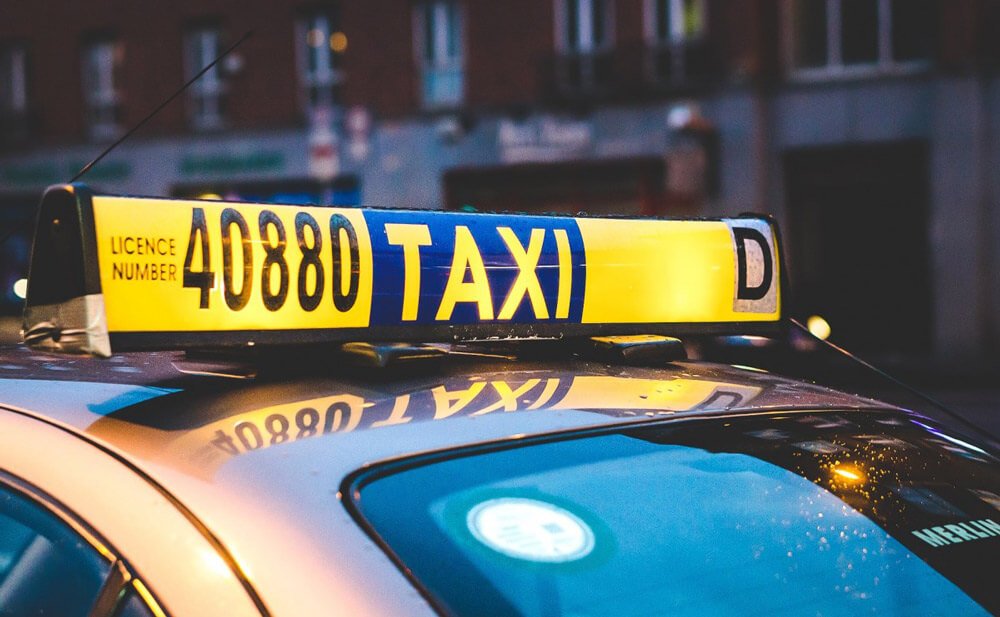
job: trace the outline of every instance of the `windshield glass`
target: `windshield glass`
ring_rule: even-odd
[[[466,615],[823,614],[984,614],[999,607],[997,588],[988,581],[1000,536],[1000,479],[985,465],[990,456],[974,445],[895,414],[790,414],[682,422],[573,438],[446,459],[382,476],[363,486],[356,507],[443,611]]]

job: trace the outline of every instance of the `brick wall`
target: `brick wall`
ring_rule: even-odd
[[[227,45],[251,29],[255,35],[239,50],[244,69],[228,78],[228,129],[274,128],[304,124],[296,66],[296,19],[304,9],[324,5],[294,0],[174,0],[170,2],[110,0],[70,3],[59,0],[5,3],[0,28],[0,44],[15,42],[26,44],[29,56],[29,100],[35,125],[31,142],[40,144],[84,141],[85,132],[81,76],[82,44],[93,34],[116,35],[126,48],[122,76],[123,126],[131,126],[172,93],[184,80],[182,36],[190,24],[206,20],[221,24]],[[547,90],[545,64],[555,52],[555,0],[461,0],[463,14],[466,105],[473,110],[529,107],[542,101]],[[342,96],[346,105],[367,105],[380,118],[394,118],[420,113],[420,75],[415,58],[413,25],[415,0],[341,0],[338,6],[348,46],[342,57],[346,80]],[[724,75],[741,79],[781,75],[779,4],[770,0],[709,0],[709,40]],[[983,26],[1000,22],[996,0],[948,0],[941,4],[939,59],[945,68],[965,68],[984,55],[999,56],[994,29]],[[643,35],[643,0],[617,0],[614,4],[615,48],[641,50]],[[186,99],[170,105],[143,130],[144,136],[188,133]],[[623,53],[616,58],[616,70],[636,80],[640,70],[634,56]],[[627,92],[617,98],[630,100]]]
[[[553,3],[549,0],[512,0],[501,2],[486,0],[474,0],[466,3],[467,101],[473,107],[497,107],[529,104],[538,100],[543,59],[551,53],[554,45]]]

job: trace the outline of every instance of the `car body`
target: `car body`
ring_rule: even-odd
[[[882,403],[748,369],[701,362],[674,362],[658,368],[627,367],[569,358],[544,362],[467,356],[435,362],[432,369],[391,372],[257,376],[250,378],[235,369],[194,363],[178,353],[127,354],[108,360],[46,356],[19,346],[0,355],[0,433],[4,491],[22,492],[81,527],[144,584],[161,610],[170,615],[431,614],[450,605],[416,586],[360,515],[352,482],[359,472],[424,457],[448,458],[458,452],[533,448],[540,439],[638,427],[692,425],[720,434],[735,421],[794,419],[813,439],[799,438],[798,454],[820,460],[845,447],[844,432],[859,438],[870,457],[853,462],[872,478],[882,456],[902,456],[913,449],[893,434],[904,427],[938,443],[938,450],[958,461],[975,458],[994,475],[976,479],[984,495],[997,488],[996,462],[985,450],[947,432],[922,416]],[[864,512],[870,504],[834,475],[808,480]],[[878,432],[851,422],[874,414],[886,422]],[[968,545],[995,549],[996,538],[989,536]],[[922,541],[898,531],[900,541],[911,545]],[[767,499],[751,492],[733,502]],[[782,512],[780,499],[770,504]]]
[[[908,409],[766,371],[768,353],[794,348],[782,307],[784,270],[774,224],[760,217],[682,222],[337,209],[97,196],[76,184],[49,190],[40,209],[24,323],[26,343],[0,353],[0,614],[159,615],[469,615],[809,613],[983,614],[1000,609],[991,563],[1000,537],[1000,475],[993,443]],[[713,344],[759,351],[737,364],[713,361]]]

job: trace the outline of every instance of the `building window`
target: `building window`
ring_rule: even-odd
[[[939,20],[936,9],[937,5],[933,0],[892,0],[890,26],[892,30],[891,43],[891,51],[893,59],[900,62],[917,61],[926,61],[932,58],[936,39],[935,25]]]
[[[710,66],[709,49],[705,42],[707,26],[706,0],[645,0],[645,29],[647,44],[647,76],[656,84],[678,86],[688,85],[692,79],[707,75]]]
[[[27,55],[24,47],[17,45],[0,46],[0,145],[11,145],[19,143],[27,139],[29,131],[27,83]]]
[[[612,3],[608,0],[557,0],[557,29],[556,36],[561,52],[556,58],[555,69],[556,86],[564,93],[592,94],[608,88],[614,75],[613,59],[611,54],[613,26],[612,21]]]
[[[424,106],[428,108],[455,107],[462,103],[464,91],[463,62],[462,20],[458,3],[450,0],[439,0],[419,5],[417,11],[416,28],[419,60],[422,77],[422,92]]]
[[[297,35],[299,54],[299,67],[303,101],[307,114],[319,108],[332,109],[341,103],[340,88],[343,81],[343,74],[341,68],[341,56],[347,49],[347,36],[340,30],[337,12],[331,9],[306,14],[300,21]]]
[[[123,46],[115,40],[100,40],[88,44],[84,51],[83,82],[88,130],[91,138],[97,140],[111,139],[119,135],[121,118],[121,96],[118,86],[120,82],[120,74],[124,53]]]
[[[23,116],[27,113],[27,71],[26,52],[22,46],[11,46],[0,48],[0,112],[5,118]]]
[[[190,120],[194,128],[200,130],[209,130],[221,127],[223,122],[224,85],[221,67],[217,64],[213,66],[189,87]],[[221,52],[221,33],[218,27],[198,27],[188,31],[185,37],[185,69],[187,77],[191,78],[215,60]]]
[[[607,49],[610,45],[610,3],[606,0],[562,0],[562,33],[561,40],[563,49],[568,53],[587,54]]]
[[[923,66],[931,57],[934,45],[936,0],[789,0],[786,15],[787,50],[791,69],[801,76],[861,73],[875,71],[892,71]]]
[[[661,44],[671,44],[684,43],[700,39],[704,36],[706,19],[705,8],[705,0],[647,0],[647,33],[652,40]]]

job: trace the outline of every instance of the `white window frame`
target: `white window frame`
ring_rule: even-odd
[[[26,115],[28,107],[27,80],[27,51],[22,45],[11,45],[0,48],[0,74],[6,78],[4,83],[0,84],[0,114],[16,117]]]
[[[700,32],[690,35],[684,31],[684,0],[644,0],[644,32],[647,43],[654,46],[665,46],[680,45],[704,39],[707,31],[708,9],[706,0],[694,0],[696,9],[701,15],[702,28]],[[671,27],[667,39],[663,39],[658,36],[657,25],[660,15],[657,9],[661,1],[669,5]]]
[[[461,105],[465,96],[464,61],[465,55],[465,22],[461,4],[456,0],[432,0],[415,5],[414,13],[415,53],[421,75],[421,97],[425,109],[455,108]],[[433,40],[427,41],[427,18],[430,17]],[[451,41],[452,31],[449,27],[449,16],[455,20],[454,29],[455,41]],[[454,54],[449,54],[449,47],[455,49]],[[431,58],[427,58],[429,49]]]
[[[334,93],[334,89],[344,81],[343,71],[335,67],[335,54],[330,45],[332,35],[337,32],[332,11],[316,10],[302,15],[297,22],[296,33],[296,44],[302,108],[309,118],[317,108],[337,109],[341,103]],[[314,53],[315,68],[310,68],[310,57]]]
[[[782,13],[783,46],[785,65],[790,78],[802,81],[821,80],[891,74],[908,74],[923,71],[929,66],[930,61],[925,59],[904,61],[898,61],[893,58],[892,45],[892,0],[876,0],[878,7],[878,20],[877,37],[878,56],[875,62],[844,64],[842,57],[841,24],[842,0],[825,0],[826,8],[827,61],[825,65],[817,67],[801,67],[796,64],[797,56],[794,12],[795,8],[795,0],[783,0]]]
[[[615,23],[614,0],[576,0],[579,4],[577,27],[578,39],[576,47],[571,47],[568,38],[568,31],[567,22],[569,17],[567,3],[571,0],[555,0],[556,30],[556,40],[560,50],[565,54],[584,56],[610,50],[615,46]],[[604,1],[603,17],[605,29],[605,39],[602,44],[594,44],[593,2]]]
[[[115,138],[120,134],[121,128],[119,115],[121,102],[120,91],[116,82],[123,52],[122,44],[115,38],[96,40],[85,45],[83,61],[83,76],[84,98],[86,104],[89,134],[92,139],[103,140]]]
[[[192,83],[189,90],[190,120],[193,127],[198,130],[208,130],[220,128],[223,124],[223,99],[225,92],[225,85],[220,65],[216,64],[203,74],[199,79]],[[217,58],[221,50],[221,29],[216,26],[201,26],[189,29],[184,38],[185,52],[185,70],[188,80]]]

